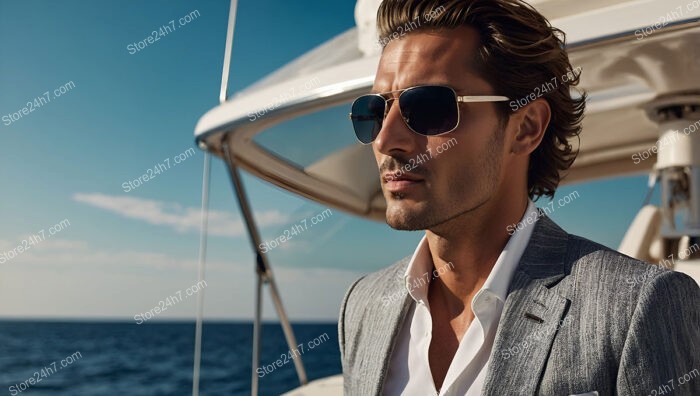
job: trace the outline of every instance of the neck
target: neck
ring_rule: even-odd
[[[488,201],[476,209],[426,231],[426,235],[435,269],[439,276],[431,282],[430,293],[434,293],[447,305],[449,310],[458,311],[470,303],[473,296],[484,284],[510,237],[507,227],[520,221],[528,205],[527,195],[514,202],[501,202],[494,204]]]

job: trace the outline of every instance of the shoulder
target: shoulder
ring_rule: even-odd
[[[358,346],[364,342],[356,337],[362,336],[362,327],[365,322],[371,324],[377,321],[387,320],[388,315],[398,308],[402,308],[403,304],[389,304],[389,302],[397,302],[405,299],[408,294],[404,283],[403,276],[410,260],[409,256],[381,270],[361,277],[353,282],[346,292],[340,310],[338,325],[341,356],[345,372],[349,363],[354,361]]]
[[[614,327],[626,328],[637,318],[670,317],[696,308],[700,303],[700,287],[689,275],[671,270],[673,266],[672,258],[659,264],[653,264],[635,259],[600,244],[579,236],[569,234],[567,246],[567,275],[561,283],[560,293],[574,302],[580,303],[584,311],[597,312],[601,315],[614,317],[618,322],[610,321],[610,325]],[[670,310],[676,311],[672,316]]]
[[[588,239],[569,233],[568,248],[568,258],[569,266],[568,271],[577,278],[578,282],[587,283],[602,283],[615,285],[622,290],[633,289],[640,291],[653,286],[658,281],[673,282],[683,287],[698,286],[688,275],[671,270],[675,258],[671,257],[659,264],[653,264],[633,258]]]
[[[635,282],[647,271],[658,269],[661,273],[663,268],[632,258],[605,246],[580,236],[568,233],[560,227],[546,215],[541,215],[535,226],[527,246],[520,261],[519,269],[534,279],[550,278],[557,279],[556,284],[560,281],[562,286],[570,285],[572,288],[560,287],[560,290],[585,287],[590,288],[600,284],[608,284],[615,290],[631,282]]]
[[[601,273],[611,277],[617,274],[637,274],[646,271],[652,264],[631,257],[603,245],[580,236],[569,234],[568,243],[568,259],[572,272],[590,273],[591,272]],[[663,271],[661,266],[656,267]]]
[[[542,216],[538,222],[521,261],[521,269],[532,278],[545,279],[549,287],[554,287],[561,296],[566,298],[589,314],[594,313],[606,317],[611,315],[618,318],[623,322],[629,322],[638,304],[648,304],[655,300],[671,299],[670,295],[662,298],[657,289],[663,284],[672,289],[666,292],[687,297],[697,295],[698,287],[694,280],[685,274],[673,271],[673,256],[659,264],[652,264],[633,258],[583,237],[568,233],[546,216]]]
[[[366,275],[361,277],[354,282],[348,290],[343,301],[343,307],[349,310],[360,307],[370,302],[381,302],[389,297],[405,290],[404,281],[404,274],[410,260],[410,255],[383,269]]]

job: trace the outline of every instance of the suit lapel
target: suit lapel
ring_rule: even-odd
[[[550,288],[565,276],[568,234],[543,215],[536,224],[529,242],[511,282],[491,354],[483,391],[483,395],[500,395],[505,388],[510,393],[522,395],[534,395],[537,390],[556,334],[570,302]]]
[[[359,358],[365,360],[365,364],[378,368],[368,372],[367,377],[362,379],[362,383],[368,385],[361,394],[381,395],[391,359],[392,353],[394,349],[406,315],[413,302],[406,289],[403,274],[406,266],[403,266],[404,271],[400,271],[400,276],[386,288],[386,296],[399,296],[397,300],[386,304],[375,304],[373,308],[378,311],[368,316],[382,319],[371,325],[378,330],[371,332],[373,349],[367,351]]]

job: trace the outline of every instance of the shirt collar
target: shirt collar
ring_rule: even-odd
[[[529,241],[534,227],[530,226],[535,224],[539,217],[539,212],[532,201],[528,199],[528,205],[524,214],[518,224],[527,225],[527,226],[507,228],[510,233],[512,228],[512,234],[497,260],[481,290],[488,290],[503,303],[505,302],[510,282],[515,271]]]
[[[476,316],[481,309],[475,306],[475,302],[490,295],[496,298],[503,304],[506,300],[509,284],[522,255],[528,243],[534,227],[530,227],[538,220],[540,215],[532,201],[528,199],[528,204],[524,214],[517,225],[509,226],[508,229],[512,234],[497,260],[482,288],[475,296],[472,302],[472,309]],[[423,236],[415,250],[406,270],[404,277],[409,295],[418,303],[422,303],[428,306],[428,286],[434,271],[431,254],[427,240],[427,236]]]
[[[409,295],[418,303],[423,303],[428,306],[428,286],[433,268],[432,260],[426,234],[424,235],[416,248],[407,268],[404,277]]]

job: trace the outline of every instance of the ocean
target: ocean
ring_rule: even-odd
[[[191,395],[195,324],[191,322],[148,322],[138,325],[134,322],[70,322],[2,320],[0,326],[0,394],[19,395]],[[303,345],[290,352],[279,324],[265,323],[262,329],[261,366],[258,370],[260,395],[277,395],[299,386],[294,367],[289,354],[301,354],[310,381],[339,373],[341,369],[337,337],[337,327],[335,323],[293,325],[297,341]],[[249,395],[251,378],[252,323],[204,322],[203,333],[200,395]]]

